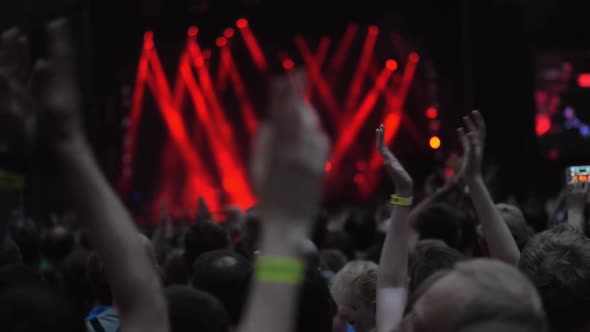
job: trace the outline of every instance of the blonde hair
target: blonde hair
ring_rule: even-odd
[[[368,270],[377,269],[377,265],[370,261],[360,260],[356,260],[348,263],[337,273],[333,279],[332,284],[330,288],[330,292],[337,305],[340,306],[347,291],[353,287],[353,282],[356,279]]]
[[[360,299],[363,303],[365,305],[373,308],[376,304],[377,272],[377,269],[373,268],[366,271],[353,280],[352,285],[352,289],[354,293],[356,298]]]

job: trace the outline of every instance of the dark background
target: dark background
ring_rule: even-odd
[[[18,24],[31,34],[35,53],[43,52],[41,40],[43,26],[49,19],[63,14],[71,18],[79,51],[80,76],[85,98],[84,114],[90,138],[107,175],[114,180],[120,171],[120,149],[123,132],[121,121],[127,111],[121,104],[121,86],[132,85],[143,34],[146,29],[152,29],[156,36],[156,43],[167,73],[171,78],[189,26],[195,24],[200,26],[199,41],[212,46],[215,38],[238,17],[244,16],[250,19],[262,44],[279,49],[288,49],[285,35],[302,33],[311,41],[323,34],[340,35],[347,23],[377,24],[381,29],[398,32],[412,50],[416,50],[424,60],[412,89],[414,108],[419,109],[420,99],[416,100],[426,88],[424,64],[430,62],[436,73],[441,120],[442,155],[458,149],[454,128],[460,124],[460,117],[472,109],[480,109],[487,120],[489,131],[486,157],[498,170],[495,192],[498,200],[513,193],[523,202],[550,194],[559,188],[561,170],[565,164],[588,162],[583,160],[548,161],[540,157],[533,131],[534,106],[532,98],[533,84],[533,55],[537,50],[583,48],[589,47],[590,21],[578,10],[559,0],[401,1],[273,1],[261,0],[255,5],[247,5],[242,1],[219,0],[210,1],[207,11],[194,10],[205,1],[177,1],[135,0],[123,1],[5,0],[0,3],[0,28]],[[420,183],[439,157],[425,144],[417,144],[404,139],[408,134],[401,133],[394,149]],[[36,212],[46,210],[55,203],[47,199],[47,188],[55,185],[40,171],[32,178],[37,184],[31,192],[29,202]],[[421,132],[428,137],[423,111],[411,111]],[[149,174],[155,168],[140,159],[138,167]]]

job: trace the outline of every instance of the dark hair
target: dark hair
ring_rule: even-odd
[[[112,305],[112,292],[105,273],[103,264],[99,258],[96,253],[92,253],[88,258],[87,269],[87,277],[90,283],[91,288],[95,301],[102,305]]]
[[[334,249],[338,250],[344,254],[348,260],[353,260],[355,257],[355,246],[354,241],[351,236],[347,233],[343,231],[334,231],[332,232],[328,232],[326,236],[326,240],[324,243],[324,249]]]
[[[80,248],[73,251],[65,260],[63,266],[63,272],[64,288],[65,292],[74,304],[86,312],[90,310],[93,304],[92,301],[92,287],[87,277],[88,263],[90,252],[85,249]]]
[[[317,269],[307,269],[305,279],[301,288],[296,327],[296,332],[321,332],[332,331],[332,326],[333,318],[336,313],[336,305],[324,280]]]
[[[415,250],[410,256],[409,261],[409,274],[410,278],[409,289],[410,293],[416,290],[422,282],[436,272],[442,270],[447,270],[452,269],[455,264],[466,258],[458,251],[449,247],[443,242],[439,240],[422,240],[417,243]]]
[[[355,248],[358,250],[365,250],[370,247],[373,243],[376,231],[376,224],[373,216],[363,209],[356,208],[351,211],[346,220],[344,226],[344,230],[349,234],[350,234],[354,242]]]
[[[41,255],[41,237],[39,233],[34,229],[26,227],[19,230],[14,233],[13,239],[18,246],[20,250],[22,257],[23,263],[27,265],[34,265],[38,263],[40,259]]]
[[[434,203],[429,205],[416,216],[416,229],[420,235],[420,239],[438,239],[444,241],[449,247],[457,249],[461,248],[462,236],[461,234],[462,230],[461,218],[462,218],[461,212],[457,208],[445,203]]]
[[[184,250],[180,249],[172,250],[167,256],[163,268],[163,282],[165,286],[169,286],[177,284],[184,285],[188,284],[189,278],[189,271],[186,264],[184,254]]]
[[[13,264],[18,264],[22,263],[22,258],[21,253],[18,247],[15,242],[8,238],[4,240],[5,241],[0,240],[0,267],[3,266]]]
[[[230,248],[230,243],[229,238],[222,227],[220,225],[207,222],[200,222],[191,226],[185,235],[184,245],[185,253],[184,253],[186,261],[188,267],[192,266],[195,260],[203,253],[215,250],[226,249]]]
[[[572,226],[564,223],[538,234],[532,238],[522,252],[519,267],[532,281],[540,292],[551,327],[561,331],[572,330],[580,327],[590,322],[587,312],[590,305],[590,248],[590,240]]]
[[[73,306],[64,298],[44,287],[27,287],[13,288],[0,290],[0,321],[2,324],[2,331],[36,332],[43,331],[78,332],[85,332],[85,327],[83,321]]]
[[[247,296],[252,272],[252,267],[249,261],[245,257],[227,250],[220,250],[211,252],[205,253],[198,258],[195,262],[192,269],[193,273],[192,282],[193,287],[200,290],[205,291],[217,297],[225,307],[229,315],[232,325],[238,325]]]
[[[213,296],[205,292],[199,291],[186,286],[175,285],[169,287],[164,290],[165,296],[167,300],[171,332],[187,332],[191,331],[210,332],[228,332],[230,328],[229,319],[227,314],[221,303]]]
[[[32,268],[28,266],[21,264],[14,264],[12,265],[6,265],[0,268],[0,289],[11,288],[15,288],[25,286],[41,286],[45,284],[40,273]]]
[[[332,249],[322,250],[320,253],[321,264],[323,269],[336,273],[342,269],[348,262],[348,260],[343,253],[338,250]]]
[[[42,244],[42,248],[43,254],[45,258],[51,261],[60,261],[64,259],[74,248],[75,240],[73,234],[63,226],[57,226],[48,231],[43,237]]]

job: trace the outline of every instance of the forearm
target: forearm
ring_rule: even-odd
[[[569,224],[575,228],[580,232],[584,234],[585,227],[584,208],[580,208],[572,207],[573,208],[568,208],[568,213],[567,220],[568,224]]]
[[[254,280],[250,293],[244,320],[239,332],[274,332],[279,331],[290,332],[295,330],[299,285]],[[261,244],[261,257],[290,257],[299,259],[299,245],[305,237],[305,232],[298,225],[290,229],[279,226],[285,224],[268,220],[263,229]]]
[[[513,265],[517,265],[520,258],[520,253],[515,241],[508,227],[502,218],[493,201],[482,177],[478,175],[475,179],[468,181],[468,186],[470,190],[470,194],[477,214],[481,223],[483,232],[489,248],[492,257],[503,261]]]
[[[77,213],[87,224],[90,236],[105,267],[106,272],[123,321],[126,314],[134,316],[139,312],[150,312],[148,324],[155,324],[154,328],[167,326],[163,296],[155,271],[143,249],[136,230],[128,213],[111,188],[99,169],[88,146],[82,138],[61,146],[57,150],[57,155],[60,167],[65,177],[66,185]]]
[[[381,255],[380,263],[378,269],[377,306],[377,332],[387,332],[395,329],[402,319],[404,309],[407,298],[407,292],[406,288],[408,275],[408,246],[409,226],[407,220],[409,213],[409,207],[395,206],[393,210],[389,229],[387,233]]]

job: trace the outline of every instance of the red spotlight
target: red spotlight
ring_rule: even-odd
[[[438,111],[436,107],[430,106],[426,111],[426,117],[429,119],[433,120],[437,118],[438,116]]]
[[[223,46],[227,45],[227,39],[224,37],[218,37],[216,40],[216,45],[219,47],[225,47]]]
[[[590,88],[590,73],[583,73],[578,76],[578,85],[583,88]]]
[[[436,150],[440,148],[441,144],[441,142],[440,138],[436,136],[432,136],[429,141],[429,145],[432,149]]]
[[[377,26],[373,25],[372,25],[370,26],[369,26],[368,30],[369,34],[374,36],[379,34],[379,28]]]
[[[153,32],[150,30],[149,30],[144,33],[144,41],[151,40],[153,40]]]
[[[187,35],[190,37],[196,37],[198,33],[198,28],[195,26],[190,26],[187,31]]]
[[[144,35],[144,48],[145,50],[149,50],[153,49],[154,45],[153,38],[153,32],[151,31],[146,31]]]
[[[226,28],[223,33],[224,37],[228,38],[228,39],[233,37],[235,32],[233,28]]]
[[[241,18],[236,21],[236,25],[239,29],[243,29],[248,26],[248,20],[244,18]]]
[[[415,63],[419,61],[420,59],[419,55],[417,53],[413,52],[411,54],[410,52],[409,59],[410,61]]]
[[[325,166],[325,170],[326,172],[330,172],[332,169],[332,163],[329,161],[328,161]]]
[[[288,71],[293,69],[294,67],[294,62],[293,60],[289,58],[285,58],[282,62],[284,69]]]
[[[395,71],[398,67],[397,61],[390,59],[386,61],[386,67],[388,70]]]

